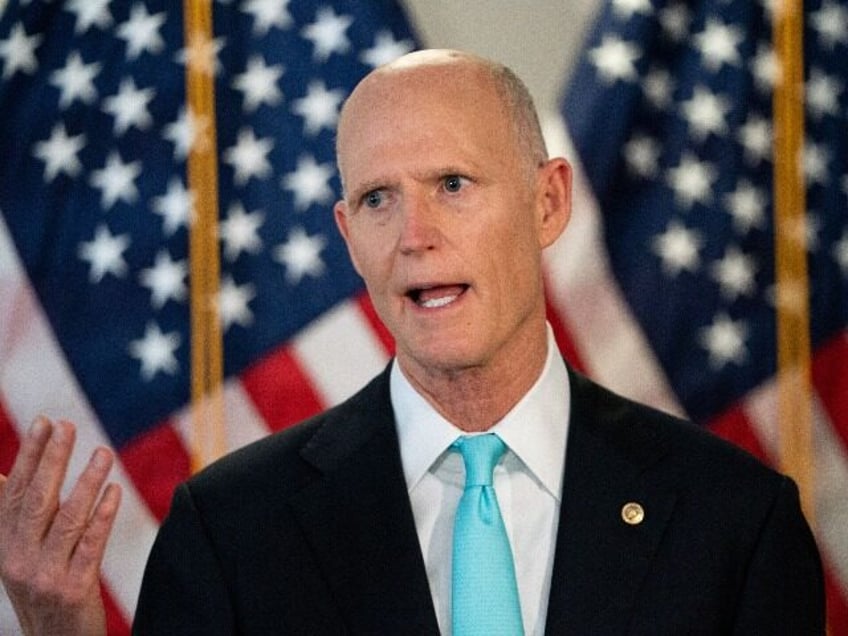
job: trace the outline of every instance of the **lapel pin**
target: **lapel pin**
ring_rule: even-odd
[[[643,508],[639,503],[633,502],[628,502],[622,507],[621,514],[622,520],[629,525],[637,525],[641,524],[645,516],[645,512]]]

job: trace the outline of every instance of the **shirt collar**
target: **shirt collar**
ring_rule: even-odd
[[[513,453],[558,501],[561,493],[570,404],[570,393],[567,369],[556,345],[551,329],[548,325],[548,349],[545,365],[538,379],[524,396],[490,431],[498,434]],[[404,375],[398,364],[393,364],[390,377],[390,395],[396,421],[403,467],[408,490],[411,491],[430,468],[463,432],[444,418],[417,392]]]

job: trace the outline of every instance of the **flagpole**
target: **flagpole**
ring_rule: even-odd
[[[209,124],[202,127],[205,137],[192,143],[188,159],[188,182],[194,205],[189,241],[191,301],[191,412],[192,431],[191,454],[192,471],[195,472],[225,453],[223,393],[223,355],[222,332],[216,305],[220,282],[220,260],[218,244],[218,179],[217,170],[214,85],[215,61],[213,50],[212,0],[185,0],[183,4],[186,59],[186,91],[189,115],[194,121]]]
[[[809,290],[806,226],[806,192],[802,167],[804,132],[803,6],[801,0],[780,0],[776,3],[773,30],[774,46],[780,69],[773,100],[775,141],[774,157],[775,245],[778,366],[778,410],[780,437],[780,463],[782,470],[794,478],[799,487],[802,506],[810,524],[814,523],[814,479]]]

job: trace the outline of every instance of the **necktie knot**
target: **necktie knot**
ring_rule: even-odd
[[[506,444],[495,434],[486,434],[474,436],[464,436],[458,439],[454,445],[463,457],[466,473],[465,489],[475,486],[491,486],[493,482],[493,474],[494,468],[506,450]]]

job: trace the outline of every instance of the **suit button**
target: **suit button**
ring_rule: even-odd
[[[622,507],[621,514],[622,520],[629,525],[637,525],[641,524],[645,516],[645,512],[643,508],[639,503],[629,502]]]

